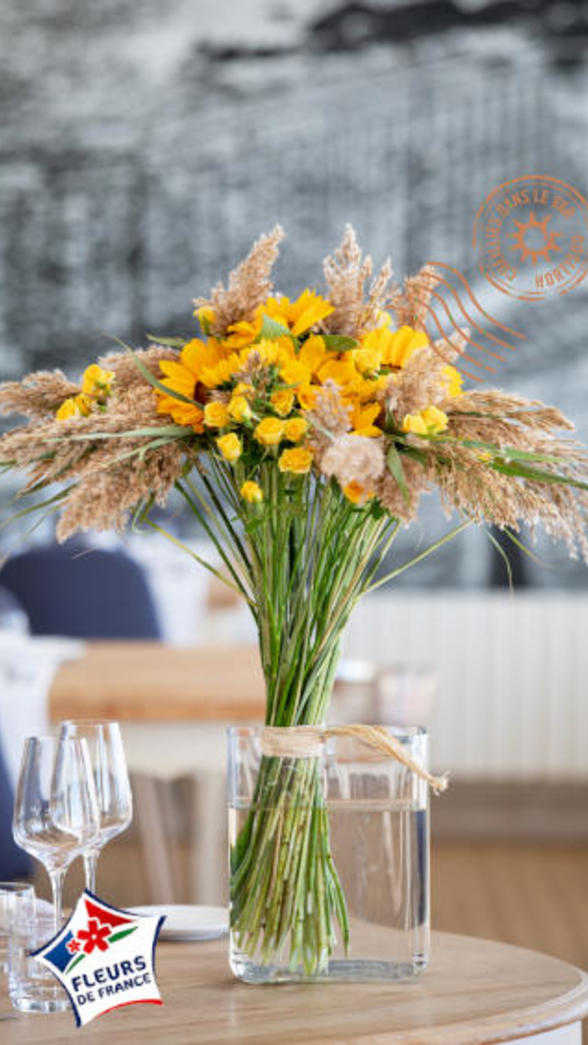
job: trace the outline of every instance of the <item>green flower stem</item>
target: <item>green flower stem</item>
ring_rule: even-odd
[[[357,602],[367,590],[375,590],[383,581],[373,580],[400,526],[371,502],[361,508],[350,504],[334,481],[281,473],[276,465],[276,450],[269,447],[255,474],[264,496],[261,504],[247,504],[240,495],[241,485],[250,475],[246,458],[231,465],[218,456],[210,456],[209,464],[178,483],[178,489],[216,547],[228,576],[223,578],[246,597],[257,626],[267,698],[265,724],[283,727],[324,724],[338,660],[342,633]],[[330,849],[329,828],[319,757],[295,758],[262,756],[251,803],[231,850],[231,926],[237,946],[252,961],[265,966],[286,966],[311,978],[325,969],[338,941],[346,950],[349,944],[349,923],[344,895]],[[449,539],[449,535],[414,558],[417,562]],[[392,572],[396,576],[408,563]]]

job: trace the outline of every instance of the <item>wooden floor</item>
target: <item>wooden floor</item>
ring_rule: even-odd
[[[494,939],[549,953],[588,970],[588,846],[558,845],[546,843],[518,843],[442,841],[434,843],[432,857],[432,920],[434,928]]]
[[[551,954],[588,971],[588,846],[543,843],[436,841],[431,850],[432,923],[434,928],[497,940]],[[584,1022],[583,1044],[588,1045],[588,1021]]]

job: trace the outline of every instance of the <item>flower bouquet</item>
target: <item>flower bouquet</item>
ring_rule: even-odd
[[[5,468],[28,469],[29,479],[21,494],[34,502],[19,512],[61,512],[57,528],[59,540],[86,529],[152,528],[184,548],[152,515],[154,505],[163,506],[172,489],[178,492],[218,552],[216,563],[203,563],[244,598],[255,620],[267,695],[266,726],[275,729],[321,726],[325,722],[343,630],[358,600],[430,553],[469,524],[486,521],[504,530],[516,542],[521,521],[567,541],[571,553],[588,555],[585,532],[588,462],[584,449],[557,432],[572,427],[557,409],[497,390],[465,389],[459,368],[466,350],[461,333],[430,340],[423,320],[436,277],[427,268],[400,287],[393,285],[388,262],[375,277],[349,226],[338,250],[324,261],[325,295],[306,289],[294,300],[273,292],[271,273],[282,235],[280,227],[258,240],[227,282],[196,302],[199,337],[154,337],[148,348],[136,351],[124,346],[88,367],[79,385],[58,372],[37,372],[0,388],[0,409],[30,419],[0,439],[0,456]],[[350,940],[346,900],[330,848],[328,819],[317,758],[286,758],[270,747],[261,760],[254,799],[231,850],[231,927],[242,952],[267,965],[285,955],[290,968],[313,977],[325,969],[337,942]],[[401,527],[415,519],[421,495],[436,488],[448,512],[458,512],[458,526],[428,549],[382,574],[381,568]]]

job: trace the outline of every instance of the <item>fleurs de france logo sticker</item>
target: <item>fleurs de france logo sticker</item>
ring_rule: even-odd
[[[165,918],[161,916],[140,915],[113,907],[84,890],[68,920],[59,933],[32,955],[55,975],[68,994],[78,1026],[83,1026],[98,1016],[118,1007],[140,1003],[162,1004],[154,973],[154,953],[158,935]]]

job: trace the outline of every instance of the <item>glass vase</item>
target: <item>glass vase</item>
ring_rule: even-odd
[[[427,966],[429,948],[429,827],[427,782],[396,758],[376,750],[359,736],[313,728],[306,735],[304,729],[266,730],[262,727],[235,727],[228,731],[228,777],[231,898],[230,962],[234,975],[248,983],[397,980],[411,977]],[[386,730],[419,767],[427,769],[427,734],[422,727],[395,729]],[[276,749],[271,735],[279,732],[282,744]]]

